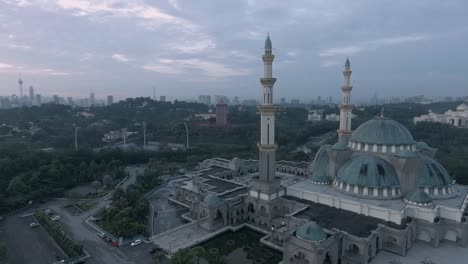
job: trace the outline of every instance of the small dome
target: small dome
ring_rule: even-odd
[[[326,184],[327,183],[331,183],[330,170],[330,166],[329,164],[330,158],[328,154],[327,149],[331,146],[327,145],[324,145],[326,146],[321,147],[318,152],[313,162],[311,170],[312,170],[311,181],[313,182]]]
[[[447,172],[440,163],[426,156],[422,156],[420,166],[417,173],[417,185],[420,187],[437,187],[449,185],[451,184],[451,179]]]
[[[467,111],[468,109],[468,105],[464,103],[460,104],[459,106],[457,106],[456,110],[459,111]]]
[[[352,185],[372,187],[392,187],[399,186],[399,180],[393,167],[383,159],[373,155],[364,154],[356,156],[351,159],[342,166],[338,173],[337,178],[343,182]]]
[[[403,158],[415,158],[419,157],[419,155],[413,151],[412,150],[404,149],[399,151],[396,154],[396,156]]]
[[[268,33],[267,39],[265,41],[265,49],[272,49],[272,44]]]
[[[309,241],[321,241],[326,239],[327,235],[323,229],[317,224],[313,222],[308,222],[299,227],[296,231],[296,236],[301,239]]]
[[[411,134],[408,129],[398,122],[384,117],[378,117],[365,122],[358,127],[353,133],[351,139],[352,142],[363,143],[367,144],[388,145],[405,145],[414,144],[415,142]]]
[[[339,142],[335,143],[332,147],[332,149],[337,150],[344,150],[348,149],[348,146],[345,144],[341,142]]]
[[[432,203],[432,199],[428,194],[423,191],[414,191],[409,193],[408,193],[405,198],[405,201],[411,203],[427,205],[429,205]]]
[[[431,149],[427,143],[423,142],[417,142],[416,145],[416,149],[421,150],[429,150]]]
[[[216,205],[220,203],[221,201],[219,197],[215,195],[211,194],[207,196],[206,196],[204,200],[205,203],[210,206]]]

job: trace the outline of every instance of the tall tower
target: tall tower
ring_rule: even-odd
[[[20,95],[19,99],[20,97],[20,101],[22,104],[23,98],[23,86],[22,88],[23,82],[21,78],[21,76],[20,74],[18,82],[20,90]]]
[[[350,63],[348,57],[345,64],[345,68],[343,72],[344,78],[344,83],[341,89],[343,93],[343,99],[342,103],[339,108],[340,108],[340,126],[338,131],[339,141],[341,143],[347,144],[352,134],[351,124],[352,116],[352,106],[350,101],[350,97],[352,89],[351,82],[350,84],[350,79],[352,72],[350,68]]]
[[[32,86],[30,86],[29,89],[29,101],[31,105],[34,105],[35,95],[34,91],[34,87]]]
[[[272,77],[272,63],[274,59],[274,55],[272,53],[272,44],[269,35],[268,36],[265,43],[264,53],[262,57],[264,64],[264,77],[259,79],[262,86],[262,96],[261,103],[258,107],[261,117],[261,127],[260,142],[258,143],[259,153],[259,174],[258,178],[254,178],[250,192],[250,196],[255,196],[263,200],[269,201],[283,195],[285,193],[281,189],[280,182],[280,178],[275,176],[276,167],[275,160],[275,155],[277,147],[275,140],[275,114],[278,108],[273,103],[273,87],[277,79]]]

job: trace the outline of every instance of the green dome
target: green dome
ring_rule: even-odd
[[[415,203],[428,204],[432,202],[432,198],[426,193],[423,191],[415,191],[408,193],[405,198],[407,201]]]
[[[265,41],[265,49],[272,49],[272,44],[268,33],[267,39]]]
[[[407,149],[403,149],[405,150],[401,150],[397,152],[396,156],[404,158],[416,158],[420,156],[415,152]]]
[[[351,139],[352,142],[371,144],[384,145],[405,145],[414,144],[415,142],[411,134],[408,129],[398,122],[384,117],[378,117],[365,122],[358,127],[353,133]]]
[[[416,144],[416,148],[419,150],[429,150],[431,149],[427,143],[423,142],[417,142]]]
[[[328,183],[331,182],[329,160],[330,162],[330,158],[327,152],[327,149],[331,147],[328,145],[323,145],[319,150],[314,160],[313,166],[312,169],[311,181],[316,182],[324,183]]]
[[[207,196],[206,196],[204,200],[205,203],[210,206],[219,204],[221,201],[219,197],[215,195],[211,194]]]
[[[341,167],[338,173],[337,178],[343,182],[352,185],[372,187],[392,187],[399,186],[399,180],[393,167],[387,162],[377,156],[366,154],[356,156],[351,159]]]
[[[308,222],[299,227],[296,231],[296,236],[301,239],[311,241],[321,241],[326,239],[327,235],[323,229],[317,224],[313,222]]]
[[[436,187],[450,185],[451,183],[451,179],[447,172],[440,163],[426,156],[422,156],[420,166],[417,173],[417,185],[420,187]]]
[[[344,150],[348,149],[347,145],[341,142],[339,142],[335,143],[332,147],[332,149],[337,150]]]

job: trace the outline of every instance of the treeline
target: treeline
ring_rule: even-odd
[[[148,236],[149,205],[144,196],[148,191],[161,184],[161,180],[160,177],[167,168],[166,164],[153,160],[148,166],[143,175],[137,177],[136,183],[128,186],[125,191],[120,188],[114,191],[112,207],[104,210],[99,223],[104,229],[118,237],[130,238],[139,235]]]

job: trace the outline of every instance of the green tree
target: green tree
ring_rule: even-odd
[[[205,248],[198,246],[193,248],[190,251],[190,253],[194,256],[196,260],[196,264],[198,264],[200,263],[200,259],[204,258],[206,256],[206,252]]]
[[[106,174],[105,176],[104,174],[103,180],[103,184],[108,188],[112,187],[112,183],[113,183],[112,177],[108,174]]]
[[[98,190],[101,186],[101,183],[99,181],[95,180],[96,181],[93,181],[91,185],[92,185],[93,188],[95,188],[95,191],[97,195]]]
[[[0,264],[6,263],[7,257],[7,250],[6,246],[4,242],[0,242]]]
[[[20,176],[15,176],[17,177],[12,178],[9,183],[7,188],[7,192],[14,195],[23,194],[29,191],[30,188],[23,182]]]
[[[172,256],[171,263],[172,264],[192,264],[193,262],[193,256],[189,250],[185,249],[181,250],[180,250]]]
[[[157,263],[162,264],[163,262],[166,258],[166,257],[163,251],[161,250],[157,250],[153,253],[152,257],[156,264]]]
[[[208,263],[211,264],[227,264],[227,260],[222,256],[219,255],[217,256],[212,260]]]

